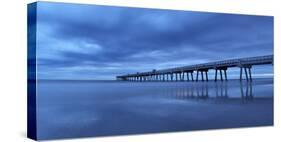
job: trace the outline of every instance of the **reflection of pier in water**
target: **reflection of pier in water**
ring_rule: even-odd
[[[244,83],[243,85],[243,82],[241,82],[240,84],[241,96],[241,97],[244,101],[245,99],[247,100],[251,100],[255,97],[253,97],[252,88],[252,82],[248,82]],[[246,85],[245,90],[244,92],[244,86],[242,86],[245,84]]]
[[[180,99],[186,99],[205,100],[209,100],[213,99],[220,100],[236,100],[249,101],[254,100],[254,97],[252,89],[252,82],[240,82],[237,87],[240,87],[240,91],[237,92],[241,94],[236,96],[239,96],[237,97],[230,97],[229,94],[229,89],[228,82],[217,82],[211,83],[206,82],[204,83],[193,83],[189,84],[186,86],[175,86],[167,87],[163,90],[164,94],[170,97]]]

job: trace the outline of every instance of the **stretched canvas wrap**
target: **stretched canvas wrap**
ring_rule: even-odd
[[[273,126],[273,117],[273,20],[272,16],[245,15],[187,11],[125,7],[47,2],[38,2],[28,4],[28,137],[37,140],[43,140],[137,134],[229,128],[261,126]]]

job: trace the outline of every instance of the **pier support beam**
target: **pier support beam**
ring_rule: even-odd
[[[243,71],[241,66],[240,69],[240,81],[242,81],[242,71]]]
[[[251,70],[252,66],[250,65],[242,65],[244,66],[240,66],[240,81],[244,80],[243,79],[242,74],[243,76],[243,67],[244,69],[246,79],[246,81],[250,81],[251,83],[252,79],[252,75]]]
[[[247,68],[244,68],[245,75],[246,77],[247,82],[248,81],[248,77]]]
[[[189,72],[186,72],[186,75],[187,81],[191,81],[189,79]]]
[[[194,81],[193,75],[193,71],[187,71],[186,74],[186,80],[189,81]],[[189,76],[189,74],[190,74],[190,75]]]
[[[209,69],[200,69],[202,70],[197,70],[196,79],[197,82],[199,79],[199,73],[201,73],[201,81],[206,81],[204,80],[208,81],[208,72],[207,74],[208,70]],[[192,82],[193,80],[193,76],[191,72]],[[204,77],[204,73],[205,75],[205,80]]]
[[[201,72],[201,80],[204,81],[203,71],[199,71]]]
[[[198,80],[198,75],[199,71],[197,71],[196,78],[196,83]]]
[[[226,82],[227,80],[227,78],[226,69],[222,70],[224,71],[224,78]]]
[[[251,67],[248,68],[249,72],[250,81],[252,81],[252,80]]]
[[[218,79],[218,70],[220,74],[220,80],[222,81],[226,80],[224,81],[227,81],[227,67],[216,67],[215,70],[215,83]],[[223,79],[223,75],[224,73],[224,77]]]
[[[206,81],[208,81],[208,72],[206,70],[205,73]]]
[[[215,83],[217,80],[217,69],[215,69]]]
[[[223,81],[222,72],[222,70],[218,70],[220,71],[220,77],[221,81]]]

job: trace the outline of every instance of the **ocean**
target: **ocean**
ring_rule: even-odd
[[[252,83],[237,80],[200,82],[140,82],[118,81],[81,81],[43,80],[39,80],[37,86],[37,122],[38,138],[42,140],[84,137],[104,136],[134,134],[183,131],[244,127],[263,126],[273,126],[273,78],[266,79],[254,79]]]

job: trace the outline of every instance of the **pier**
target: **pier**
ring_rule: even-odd
[[[244,73],[244,78],[248,81],[252,81],[252,66],[259,65],[272,64],[273,66],[273,55],[267,55],[265,56],[260,56],[244,58],[232,59],[225,60],[205,63],[185,66],[173,68],[157,70],[153,69],[152,71],[148,72],[139,72],[131,74],[116,76],[117,81],[118,80],[127,81],[138,81],[142,82],[149,81],[201,81],[209,81],[208,72],[211,70],[215,70],[215,76],[214,81],[227,81],[227,69],[236,67],[240,68],[240,81],[244,80],[243,79],[243,75]],[[195,78],[194,76],[195,73]]]

